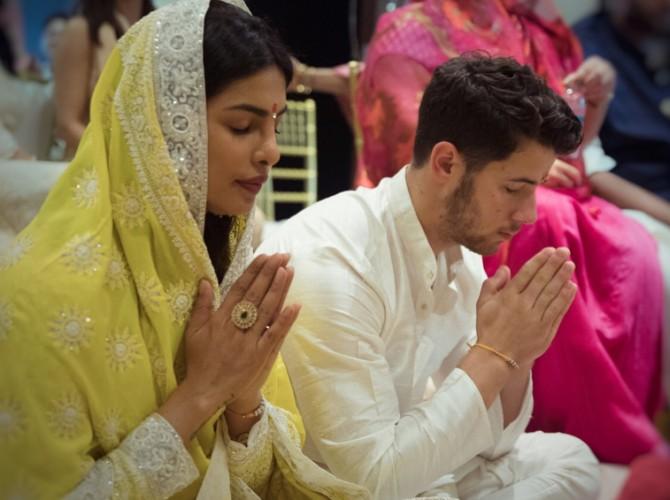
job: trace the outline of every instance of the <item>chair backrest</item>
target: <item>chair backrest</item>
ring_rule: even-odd
[[[280,123],[277,141],[282,158],[278,164],[271,169],[270,177],[263,190],[257,198],[258,205],[263,211],[268,220],[275,220],[276,208],[277,204],[295,204],[303,208],[317,201],[317,157],[316,134],[316,107],[313,98],[302,101],[287,100],[287,110]]]

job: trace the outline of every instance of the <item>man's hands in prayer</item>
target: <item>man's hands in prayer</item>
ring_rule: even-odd
[[[505,425],[515,419],[521,407],[530,369],[535,359],[544,353],[551,343],[562,320],[576,294],[576,285],[570,281],[575,265],[568,260],[570,252],[565,248],[545,248],[526,263],[514,278],[510,278],[510,269],[504,265],[483,284],[477,306],[477,326],[478,342],[517,362],[521,369],[513,368],[500,356],[485,349],[471,349],[459,365],[475,383],[487,408],[500,394],[503,408]]]
[[[547,350],[553,339],[560,323],[576,294],[577,287],[570,279],[575,268],[574,263],[568,260],[570,255],[567,248],[545,248],[526,263],[514,278],[510,279],[510,270],[504,265],[496,273],[484,283],[477,306],[477,326],[478,342],[491,347],[515,360],[521,365],[529,365]]]

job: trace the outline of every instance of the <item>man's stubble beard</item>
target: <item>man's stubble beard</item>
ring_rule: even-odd
[[[473,195],[474,189],[474,173],[467,172],[458,187],[447,201],[443,217],[441,217],[442,228],[440,232],[445,240],[457,243],[480,255],[489,255],[495,253],[499,246],[499,242],[493,243],[483,235],[476,233],[481,219],[481,209],[474,199]]]

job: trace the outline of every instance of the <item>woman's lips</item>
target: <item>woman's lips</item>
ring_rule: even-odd
[[[267,177],[263,176],[245,180],[238,180],[237,183],[243,188],[251,193],[255,195],[259,193],[267,179]]]

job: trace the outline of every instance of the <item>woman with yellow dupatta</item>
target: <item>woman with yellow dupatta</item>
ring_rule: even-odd
[[[278,349],[299,311],[299,305],[282,305],[292,277],[287,255],[258,256],[249,266],[252,212],[255,196],[279,157],[274,133],[285,105],[285,89],[292,76],[288,51],[262,21],[247,14],[243,2],[184,0],[158,10],[139,22],[119,41],[102,74],[92,100],[91,119],[74,160],[52,190],[39,214],[0,259],[0,498],[288,498],[366,498],[364,490],[338,480],[309,461],[300,451],[301,425]]]

